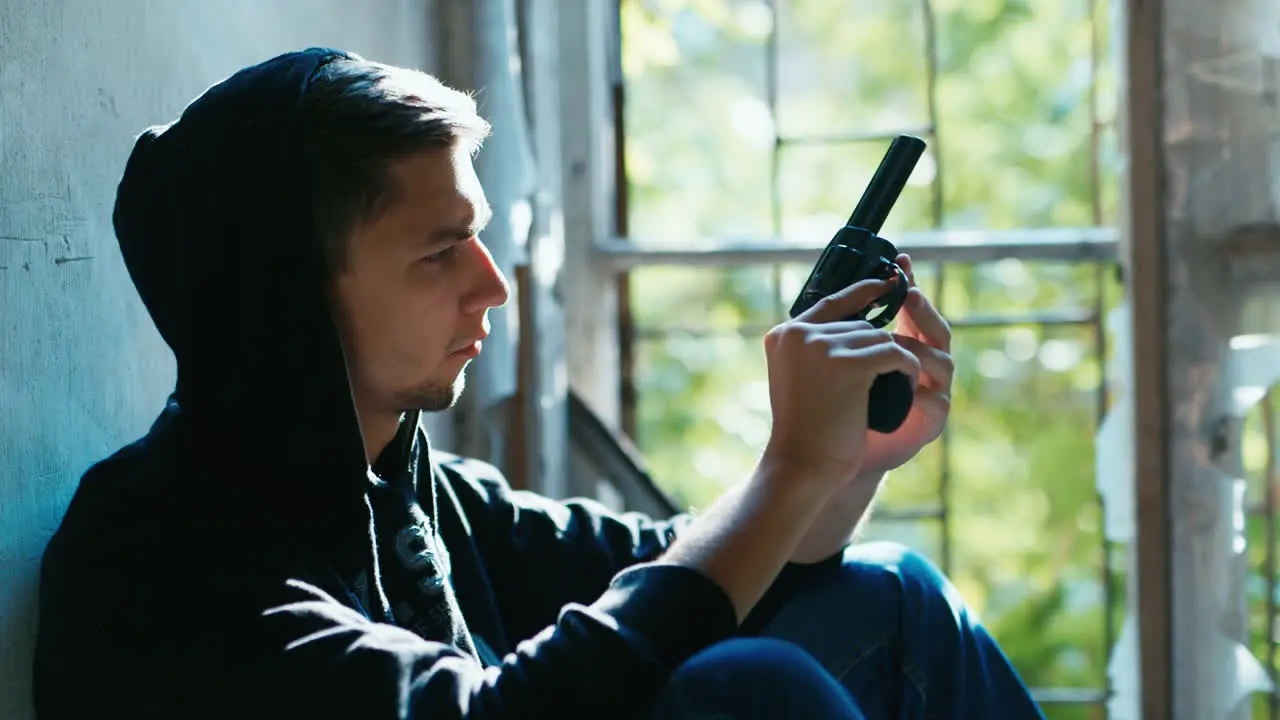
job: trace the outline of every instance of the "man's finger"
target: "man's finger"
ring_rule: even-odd
[[[913,270],[912,262],[909,256],[904,253],[900,253],[895,260],[909,280],[912,287],[916,287],[916,282]]]
[[[895,279],[889,281],[874,279],[868,279],[852,285],[819,301],[795,318],[798,322],[821,323],[839,321],[861,312],[875,300],[889,292]]]
[[[920,384],[922,370],[920,360],[904,347],[895,343],[889,342],[873,344],[867,347],[855,349],[851,348],[840,351],[835,355],[858,360],[865,363],[872,375],[878,376],[896,371],[904,373],[910,379],[913,389]]]
[[[875,328],[868,323],[859,321],[860,322],[822,324],[822,328],[833,333],[832,340],[838,342],[840,347],[853,349],[864,348],[879,344],[896,342],[896,338],[887,330]]]
[[[951,397],[948,391],[921,386],[916,391],[913,403],[915,407],[945,418],[951,407]]]
[[[921,385],[947,391],[952,385],[955,370],[953,358],[947,353],[930,345],[923,341],[911,336],[896,333],[892,336],[897,343],[916,356],[920,363],[922,372]]]
[[[929,301],[922,291],[914,287],[909,290],[901,312],[898,317],[899,330],[902,334],[916,337],[949,354],[951,350],[952,332],[949,324]]]

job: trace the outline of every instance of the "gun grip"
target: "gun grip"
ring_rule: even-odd
[[[868,426],[871,430],[884,434],[892,433],[900,427],[907,417],[914,401],[914,393],[910,380],[905,374],[897,371],[879,376],[873,381],[869,394]]]

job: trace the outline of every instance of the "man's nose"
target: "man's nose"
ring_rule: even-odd
[[[476,282],[464,307],[464,311],[470,314],[504,306],[509,299],[510,290],[508,281],[483,242],[479,241],[473,243]]]

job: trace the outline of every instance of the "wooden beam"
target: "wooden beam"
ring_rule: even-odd
[[[1076,228],[1033,228],[1002,230],[943,230],[911,232],[891,238],[897,247],[911,254],[914,262],[965,263],[988,262],[1011,257],[1026,261],[1112,261],[1118,259],[1118,230],[1107,227],[1080,227]],[[803,241],[791,241],[780,238],[728,238],[681,243],[677,245],[648,246],[615,236],[597,244],[594,250],[608,267],[617,272],[652,265],[710,266],[719,267],[755,264],[790,263],[812,264],[825,246],[826,239],[808,238]]]
[[[1280,250],[1272,231],[1280,201],[1274,157],[1280,148],[1276,107],[1280,6],[1272,0],[1221,0],[1210,5],[1192,0],[1126,0],[1125,58],[1129,291],[1134,323],[1137,538],[1134,612],[1139,629],[1143,717],[1194,720],[1249,717],[1248,651],[1246,534],[1242,526],[1244,475],[1241,450],[1240,381],[1232,338],[1245,334],[1280,332],[1277,313],[1256,313],[1258,303],[1277,307],[1276,281],[1253,268],[1274,266]],[[1239,260],[1245,249],[1254,254],[1248,263]]]
[[[535,177],[526,270],[521,273],[522,293],[522,350],[521,435],[525,451],[523,473],[529,488],[553,497],[565,497],[578,491],[569,484],[567,395],[568,391],[564,311],[559,299],[564,278],[565,242],[562,199],[561,156],[562,115],[559,43],[560,3],[555,0],[521,0],[521,28],[525,94],[528,111]]]
[[[1164,224],[1165,174],[1162,134],[1157,130],[1163,127],[1163,0],[1127,0],[1125,23],[1125,103],[1124,126],[1127,151],[1127,267],[1128,293],[1133,315],[1134,412],[1136,531],[1136,574],[1129,602],[1136,618],[1139,642],[1139,670],[1142,718],[1146,720],[1167,720],[1174,717],[1172,705],[1173,661],[1172,585],[1169,451],[1167,353],[1166,245]]]
[[[497,265],[511,281],[518,267],[526,263],[533,191],[536,178],[520,64],[511,61],[519,54],[515,0],[441,0],[442,79],[453,85],[475,93],[480,114],[492,124],[493,131],[476,158],[476,170],[495,214],[481,236]],[[484,352],[467,370],[467,389],[453,410],[456,423],[454,451],[498,465],[508,472],[510,411],[517,388],[517,362],[520,308],[515,292],[506,307],[490,311],[491,331]]]
[[[569,384],[598,415],[613,428],[619,423],[618,371],[619,364],[615,285],[607,262],[594,251],[596,244],[616,235],[614,214],[617,191],[614,169],[614,145],[611,100],[610,58],[614,39],[609,32],[617,0],[559,1],[560,73],[562,112],[563,188],[565,264],[561,293],[566,313]]]

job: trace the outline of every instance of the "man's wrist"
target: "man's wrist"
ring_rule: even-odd
[[[828,458],[821,458],[782,449],[770,444],[764,451],[757,467],[756,475],[767,482],[777,480],[786,483],[789,487],[806,486],[813,486],[816,491],[831,492],[843,486],[855,475],[856,468],[850,468],[847,461],[840,461]]]
[[[884,472],[864,472],[828,494],[821,510],[810,526],[791,559],[793,563],[808,565],[822,561],[838,553],[852,542],[858,528],[867,518],[876,494],[884,478]]]
[[[832,499],[836,504],[856,503],[860,502],[867,503],[877,492],[887,475],[887,471],[871,470],[865,470],[859,472],[848,482],[836,490]]]
[[[835,490],[828,499],[823,511],[814,524],[819,524],[829,522],[850,527],[850,533],[860,524],[866,521],[878,492],[884,481],[886,473],[878,471],[861,472],[849,482]]]
[[[762,458],[748,482],[748,487],[754,487],[758,493],[794,508],[815,507],[819,513],[838,486],[829,476],[810,466],[795,462],[784,462],[779,457]]]

